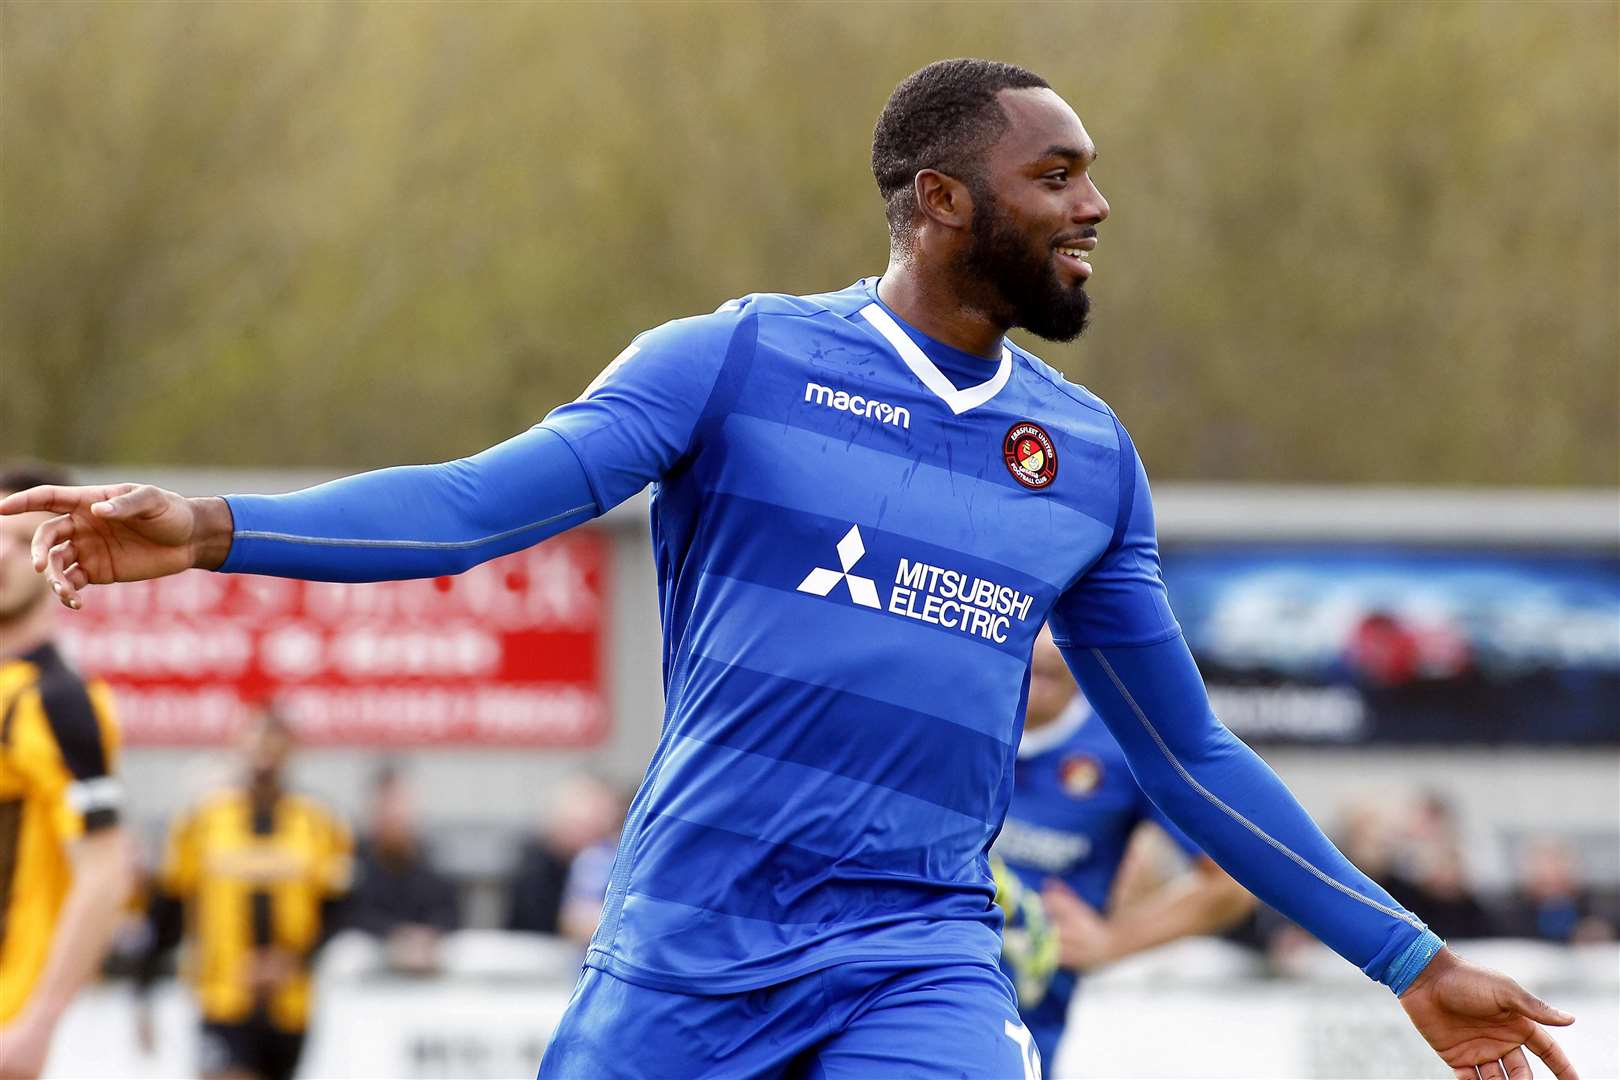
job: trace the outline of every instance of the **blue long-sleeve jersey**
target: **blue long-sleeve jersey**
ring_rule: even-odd
[[[649,483],[665,643],[666,718],[662,738],[628,816],[589,964],[643,985],[710,994],[754,989],[841,962],[997,962],[999,917],[985,855],[1007,811],[1034,636],[1045,620],[1152,800],[1239,880],[1377,978],[1401,990],[1440,946],[1437,939],[1332,848],[1270,771],[1215,719],[1160,582],[1148,484],[1130,440],[1108,406],[1010,342],[990,361],[929,340],[886,309],[869,279],[836,293],[807,297],[755,295],[641,335],[582,395],[529,432],[466,461],[372,473],[285,497],[231,497],[237,536],[224,570],[343,580],[440,575],[533,542],[612,507]]]

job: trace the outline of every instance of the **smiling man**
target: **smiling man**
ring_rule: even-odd
[[[818,296],[751,295],[640,335],[583,393],[525,434],[463,461],[363,474],[289,496],[186,499],[150,486],[35,489],[0,504],[0,511],[53,510],[32,549],[66,605],[79,606],[86,586],[196,568],[346,581],[441,575],[525,546],[603,513],[649,483],[664,629],[667,712],[662,738],[629,814],[587,966],[540,1069],[542,1077],[1036,1077],[1040,1062],[998,963],[1000,922],[987,855],[1008,806],[1033,642],[1044,621],[1153,802],[1240,881],[1398,994],[1424,1035],[1464,1077],[1480,1062],[1526,1076],[1525,1044],[1567,1078],[1575,1074],[1540,1023],[1570,1022],[1501,975],[1468,966],[1332,847],[1274,775],[1215,719],[1161,585],[1147,478],[1123,426],[1104,403],[1004,337],[1014,327],[1066,341],[1085,329],[1090,256],[1110,208],[1088,174],[1096,148],[1074,111],[1034,73],[998,62],[952,59],[921,69],[896,88],[877,122],[871,159],[889,221],[891,259],[883,276]]]

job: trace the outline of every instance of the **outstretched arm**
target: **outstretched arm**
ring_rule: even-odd
[[[1170,640],[1148,646],[1067,648],[1064,653],[1088,698],[1126,752],[1139,783],[1166,815],[1251,891],[1398,994],[1415,1027],[1462,1080],[1478,1080],[1473,1067],[1500,1064],[1504,1080],[1528,1080],[1531,1074],[1521,1046],[1540,1057],[1560,1080],[1576,1080],[1576,1070],[1541,1024],[1567,1026],[1574,1018],[1539,1001],[1506,975],[1461,961],[1415,917],[1345,859],[1315,825],[1273,771],[1214,717],[1198,671],[1179,633]]]
[[[542,425],[470,458],[437,465],[407,466],[353,476],[288,495],[189,499],[150,485],[79,488],[35,488],[0,501],[0,513],[55,512],[37,531],[32,546],[35,568],[46,573],[58,598],[69,607],[80,607],[85,586],[149,578],[195,568],[339,581],[365,581],[455,574],[481,562],[537,542],[599,513],[581,464],[562,436]]]
[[[553,411],[541,425],[474,456],[438,465],[406,466],[353,476],[289,495],[188,499],[149,485],[35,488],[0,500],[0,515],[45,511],[55,515],[37,529],[32,548],[36,569],[46,574],[61,603],[77,609],[87,585],[147,579],[195,568],[333,581],[364,581],[447,575],[528,546],[604,512],[665,473],[693,450],[717,380],[727,359],[751,348],[744,305],[733,303],[711,315],[669,323],[638,338],[577,400]]]
[[[1152,508],[1145,475],[1121,427],[1120,511],[1112,543],[1097,563],[1060,600],[1052,615],[1053,636],[1086,696],[1124,750],[1140,786],[1168,818],[1248,889],[1398,994],[1417,1028],[1461,1078],[1473,1077],[1473,1066],[1502,1061],[1509,1080],[1530,1076],[1519,1046],[1529,1046],[1564,1080],[1573,1080],[1576,1072],[1538,1023],[1567,1024],[1573,1019],[1541,1003],[1504,975],[1461,963],[1443,948],[1443,942],[1338,852],[1269,767],[1215,718],[1204,684],[1169,607],[1160,574]]]
[[[1213,716],[1200,675],[1180,634],[1164,642],[1134,647],[1064,647],[1063,652],[1087,697],[1125,751],[1139,784],[1164,814],[1254,894],[1306,928],[1369,975],[1401,993],[1442,946],[1439,939],[1337,851],[1270,768]]]

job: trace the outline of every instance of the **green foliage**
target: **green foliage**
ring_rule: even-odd
[[[1077,108],[1102,151],[1095,175],[1114,206],[1096,260],[1094,330],[1076,346],[1031,345],[1118,407],[1159,478],[1532,484],[1614,484],[1620,381],[1620,183],[1613,4],[462,4],[12,3],[0,15],[0,450],[82,461],[356,466],[457,456],[521,429],[576,392],[638,330],[751,290],[818,291],[881,271],[887,244],[866,160],[872,121],[895,81],[941,55],[994,55],[1041,70]]]

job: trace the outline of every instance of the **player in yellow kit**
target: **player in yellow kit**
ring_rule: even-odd
[[[0,1078],[33,1077],[42,1072],[56,1022],[78,989],[96,970],[133,880],[130,847],[120,821],[121,792],[114,774],[119,737],[105,686],[87,682],[65,662],[54,642],[55,612],[46,580],[33,571],[27,547],[34,527],[46,515],[27,515],[32,521],[0,519]],[[20,464],[0,467],[0,495],[45,483],[69,482],[61,470],[49,466]]]
[[[293,744],[290,729],[272,713],[265,713],[247,734],[245,782],[208,798],[173,824],[150,908],[151,946],[138,977],[143,988],[151,983],[159,956],[186,935],[191,945],[184,965],[203,1018],[203,1035],[198,1064],[206,1077],[287,1080],[296,1070],[310,1011],[310,962],[317,947],[335,926],[336,909],[348,887],[352,843],[344,825],[314,799],[287,790],[281,777]]]

